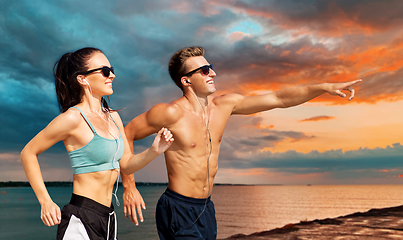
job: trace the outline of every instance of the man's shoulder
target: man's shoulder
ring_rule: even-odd
[[[177,114],[183,111],[183,108],[180,106],[179,105],[176,100],[170,103],[159,103],[153,106],[150,110],[151,111],[159,112],[160,113],[164,115],[169,114]]]
[[[157,121],[162,121],[166,124],[177,122],[183,114],[183,108],[179,105],[177,101],[176,100],[170,103],[159,103],[155,105],[149,110],[147,115],[148,117],[153,119]]]

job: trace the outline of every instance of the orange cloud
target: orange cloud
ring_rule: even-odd
[[[255,91],[275,91],[284,88],[328,82],[342,82],[360,79],[365,80],[355,86],[356,91],[355,103],[375,103],[381,101],[397,101],[403,98],[403,85],[398,83],[403,76],[403,34],[398,27],[403,20],[381,14],[387,10],[397,15],[401,10],[393,4],[389,5],[379,2],[346,4],[339,2],[329,2],[321,5],[320,11],[313,17],[311,11],[304,8],[300,9],[301,15],[295,16],[284,7],[286,3],[261,4],[235,3],[213,1],[216,6],[224,6],[234,12],[271,19],[270,24],[263,29],[269,29],[273,25],[279,28],[281,33],[285,33],[284,43],[277,44],[246,38],[238,39],[242,37],[242,33],[234,33],[234,41],[245,41],[244,50],[238,49],[232,58],[234,62],[232,66],[222,65],[218,74],[228,92],[236,92],[246,95]],[[311,101],[335,104],[350,104],[347,98],[336,97],[325,94]],[[253,50],[249,46],[257,46]]]
[[[401,54],[403,50],[403,43],[395,43],[388,46],[373,46],[361,51],[358,49],[352,53],[344,54],[343,53],[338,56],[338,60],[339,60],[346,64],[353,64],[352,70],[353,69],[358,72],[369,69],[373,71],[368,72],[363,76],[367,75],[372,74],[376,72],[393,71],[397,70],[403,67],[403,59],[401,58]]]
[[[288,56],[290,53],[290,51],[288,50],[284,51],[280,54],[280,57]]]
[[[334,119],[336,117],[330,116],[325,116],[321,115],[323,116],[316,116],[311,118],[300,120],[299,122],[313,121],[317,121],[326,120]]]
[[[257,126],[258,129],[270,129],[274,128],[274,125],[270,125],[266,126],[268,125],[264,126],[259,123]]]

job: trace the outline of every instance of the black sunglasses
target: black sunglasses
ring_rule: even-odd
[[[114,69],[113,67],[109,67],[105,66],[100,68],[90,70],[85,72],[80,73],[80,75],[87,75],[96,71],[101,70],[102,70],[102,73],[104,77],[108,77],[110,76],[110,72],[112,72],[114,75]]]
[[[205,65],[198,68],[189,72],[186,74],[183,75],[189,77],[192,75],[197,72],[197,71],[201,69],[202,71],[200,72],[204,75],[208,75],[210,71],[210,67],[213,71],[214,69],[212,64],[210,65]]]

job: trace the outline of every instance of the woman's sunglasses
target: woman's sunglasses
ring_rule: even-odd
[[[90,70],[79,74],[82,75],[87,75],[96,71],[101,70],[102,70],[102,73],[104,77],[108,77],[110,76],[110,72],[112,72],[114,75],[114,68],[112,67],[103,66],[105,67]]]
[[[185,76],[189,77],[195,73],[199,70],[201,69],[201,73],[204,75],[208,75],[210,71],[210,67],[213,71],[214,69],[212,64],[210,65],[205,65],[200,67],[196,69],[191,71],[184,75]]]

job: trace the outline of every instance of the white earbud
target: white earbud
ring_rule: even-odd
[[[83,83],[84,82],[88,85],[89,85],[88,81],[85,79],[83,79]]]

